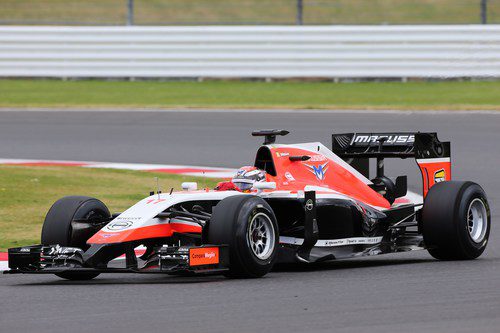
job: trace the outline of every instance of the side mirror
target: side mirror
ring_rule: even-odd
[[[183,182],[181,186],[184,191],[193,191],[197,190],[197,182]]]
[[[254,182],[253,188],[258,190],[260,192],[267,189],[271,190],[276,189],[276,183],[274,182],[256,182],[255,184]]]
[[[400,176],[396,178],[395,189],[395,197],[397,198],[405,196],[407,193],[407,187],[408,189],[407,182],[407,176]]]

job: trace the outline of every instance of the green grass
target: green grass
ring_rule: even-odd
[[[304,23],[309,24],[379,24],[383,23],[396,24],[447,24],[480,23],[480,0],[304,0]],[[135,0],[135,24],[253,24],[295,24],[296,0],[165,0]],[[26,23],[111,24],[123,24],[126,20],[126,0],[1,0],[0,22]],[[500,23],[500,0],[489,0],[489,22]]]
[[[315,82],[250,82],[228,81],[184,82],[157,82],[149,81],[137,82],[30,80],[0,80],[0,107],[136,107],[169,108],[187,107],[200,108],[313,108],[346,109],[454,109],[489,109],[500,110],[500,81],[486,82],[433,82],[339,83]]]
[[[13,247],[40,243],[40,232],[45,215],[52,204],[58,199],[67,195],[86,195],[100,199],[109,207],[111,212],[120,212],[144,197],[148,196],[150,191],[155,187],[154,177],[159,177],[161,187],[165,190],[173,187],[178,190],[182,181],[196,179],[200,188],[214,186],[215,180],[157,173],[103,169],[93,169],[69,167],[38,167],[0,166],[0,251]]]

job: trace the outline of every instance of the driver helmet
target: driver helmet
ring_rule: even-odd
[[[253,166],[244,166],[239,169],[236,174],[232,180],[232,183],[242,191],[247,192],[251,190],[255,182],[262,182],[266,181],[266,172],[257,168]]]

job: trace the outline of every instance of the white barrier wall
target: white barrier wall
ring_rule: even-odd
[[[409,77],[435,78],[458,77],[500,77],[500,25],[458,25],[450,26],[224,26],[168,27],[50,27],[28,26],[16,27],[8,26],[0,27],[0,77],[252,77],[280,78],[287,77],[360,78]]]

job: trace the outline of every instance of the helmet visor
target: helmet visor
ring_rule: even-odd
[[[254,182],[254,181],[242,179],[233,179],[232,181],[236,187],[237,187],[242,191],[244,191],[251,190],[253,186]]]

